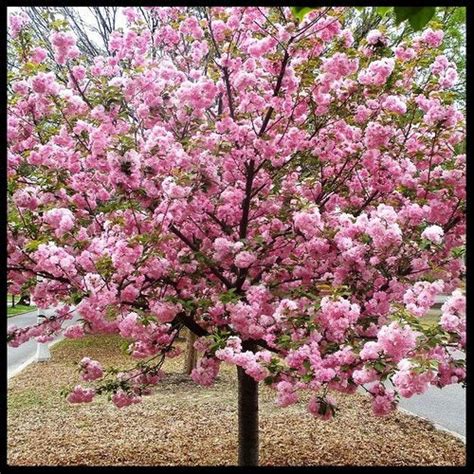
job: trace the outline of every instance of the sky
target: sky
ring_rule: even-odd
[[[96,25],[94,14],[90,11],[88,7],[69,7],[73,10],[75,10],[85,23],[87,25]],[[102,41],[98,33],[96,33],[92,28],[88,28],[92,41],[99,44],[102,44]],[[117,28],[126,26],[125,16],[120,13],[121,7],[117,16]],[[19,13],[24,7],[8,7],[7,9],[8,15],[8,19],[11,14]],[[9,25],[9,19],[8,22]]]

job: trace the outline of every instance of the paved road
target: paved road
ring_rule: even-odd
[[[466,390],[462,388],[460,384],[453,384],[440,389],[436,387],[430,387],[428,391],[421,395],[415,395],[408,399],[401,398],[399,406],[411,412],[428,419],[434,423],[444,428],[457,433],[465,437],[466,435]]]
[[[7,364],[8,368],[7,372],[8,376],[36,354],[37,346],[37,342],[33,339],[15,348],[8,346],[7,353]],[[31,312],[8,318],[7,327],[14,324],[19,327],[24,327],[36,323],[37,314],[36,310]],[[76,313],[72,320],[67,320],[62,327],[67,327],[75,323],[79,317]],[[52,310],[41,310],[41,313],[47,316],[52,315]],[[60,335],[56,340],[63,338]],[[52,344],[55,341],[51,341],[48,346]]]

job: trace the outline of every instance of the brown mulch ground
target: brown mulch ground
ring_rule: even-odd
[[[78,341],[66,340],[52,348],[52,359],[49,363],[33,364],[8,382],[8,445],[7,464],[15,465],[235,465],[237,461],[236,371],[234,367],[223,366],[217,382],[212,388],[202,388],[181,374],[184,358],[169,360],[164,367],[169,377],[159,385],[154,395],[145,397],[142,403],[119,410],[104,398],[99,398],[89,405],[69,405],[59,394],[61,388],[77,383],[79,379],[74,364],[86,355],[97,359],[107,366],[129,367],[132,361],[118,350],[119,340],[115,337],[96,336]],[[436,431],[428,423],[402,413],[396,413],[383,419],[372,416],[368,399],[360,394],[349,396],[334,394],[341,408],[334,420],[327,422],[314,419],[302,404],[281,409],[274,404],[275,392],[263,386],[260,393],[260,465],[465,465],[465,444],[446,433]]]

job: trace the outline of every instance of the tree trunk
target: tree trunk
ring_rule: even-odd
[[[15,295],[12,294],[11,296],[12,304],[11,302],[11,307],[15,307]]]
[[[187,337],[187,343],[185,360],[184,371],[185,374],[190,375],[192,371],[196,366],[197,362],[197,352],[194,347],[194,343],[198,337],[191,331],[189,331]]]
[[[30,295],[28,294],[22,294],[17,304],[20,305],[29,306],[30,304]]]
[[[258,419],[258,383],[252,377],[248,376],[241,367],[237,367],[238,375],[238,414],[239,434],[238,439],[239,445],[238,462],[239,466],[258,466],[259,456],[259,442]],[[245,349],[245,342],[243,348]]]

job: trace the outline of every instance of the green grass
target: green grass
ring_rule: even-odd
[[[438,309],[430,309],[427,313],[426,315],[419,319],[420,323],[426,328],[437,325],[441,316],[441,311]]]
[[[7,309],[7,317],[11,317],[33,311],[36,309],[36,306],[30,305],[32,306],[20,305],[15,305],[14,307],[8,306]]]
[[[18,410],[22,410],[46,405],[44,397],[40,394],[36,388],[32,389],[27,389],[23,391],[12,396],[8,396],[8,409]],[[53,398],[58,395],[56,394],[49,398]]]

